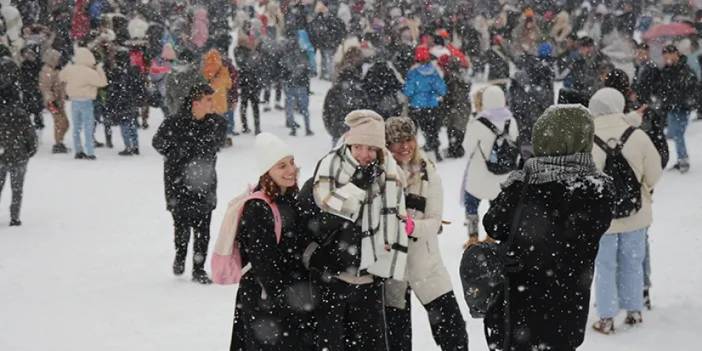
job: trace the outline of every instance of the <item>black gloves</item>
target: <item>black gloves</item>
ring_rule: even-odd
[[[376,160],[369,165],[364,167],[360,166],[357,167],[351,179],[352,183],[361,189],[368,190],[379,176],[384,172]]]
[[[312,249],[313,250],[310,254],[308,268],[317,270],[321,272],[327,272],[333,275],[336,275],[347,270],[347,263],[344,257],[344,253],[347,249],[346,244],[341,242],[337,239],[334,239],[324,246],[317,246],[317,243],[309,244],[316,246],[314,249],[308,246],[308,250]]]

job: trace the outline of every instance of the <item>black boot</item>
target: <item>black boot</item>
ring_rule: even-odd
[[[174,275],[179,276],[183,274],[185,269],[186,252],[177,252],[173,263],[173,271]]]
[[[644,302],[644,306],[647,308],[645,309],[651,310],[652,308],[651,300],[649,290],[649,288],[644,288],[643,292]]]
[[[106,133],[106,142],[105,144],[107,148],[113,148],[112,137],[112,135]]]
[[[21,226],[22,222],[18,219],[11,219],[10,224],[8,225],[13,226]]]

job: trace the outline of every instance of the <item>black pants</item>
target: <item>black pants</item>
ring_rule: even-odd
[[[434,341],[440,346],[443,351],[458,350],[468,350],[468,337],[465,324],[455,297],[452,291],[441,296],[424,306],[427,312]],[[392,307],[386,307],[386,314],[390,347],[391,351],[412,351],[411,313],[409,288],[406,294],[407,308],[403,309],[399,309]]]
[[[266,87],[264,88],[263,97],[263,103],[264,105],[268,105],[270,101],[271,93],[272,90],[275,89],[275,103],[277,104],[281,102],[282,96],[282,89],[283,89],[281,81],[275,81],[277,82],[273,82]]]
[[[248,126],[246,114],[247,106],[249,102],[253,111],[254,125],[255,130],[258,131],[260,130],[260,124],[259,95],[260,95],[259,91],[254,91],[242,90],[240,98],[240,116],[243,130],[248,130]]]
[[[435,151],[438,150],[440,146],[439,135],[439,131],[441,127],[442,121],[437,109],[417,109],[411,108],[409,112],[409,116],[419,128],[423,131],[425,139],[425,150]]]
[[[203,270],[208,248],[210,233],[211,212],[205,215],[197,215],[173,211],[172,214],[174,222],[175,242],[176,254],[179,259],[184,260],[187,255],[187,249],[191,233],[191,229],[194,236],[193,255],[193,271]]]
[[[327,283],[317,279],[315,283],[319,290],[319,294],[314,312],[317,318],[318,332],[318,349],[325,349],[329,351],[354,351],[358,350],[371,351],[388,351],[384,311],[384,296],[382,282],[378,281],[371,284],[355,285],[335,280]]]
[[[10,175],[10,181],[12,196],[10,211],[12,220],[20,220],[20,212],[23,195],[23,188],[27,167],[27,161],[22,162],[11,164],[0,163],[0,193],[2,192],[7,174],[8,172]]]

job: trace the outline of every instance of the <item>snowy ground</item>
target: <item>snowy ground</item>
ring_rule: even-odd
[[[96,162],[74,160],[72,155],[51,155],[52,138],[50,117],[42,134],[39,152],[29,163],[21,228],[8,228],[10,191],[7,183],[0,205],[0,350],[211,350],[226,350],[229,344],[234,307],[235,288],[231,286],[201,286],[191,282],[189,273],[178,279],[170,272],[174,251],[171,219],[164,205],[161,158],[150,146],[152,136],[162,117],[157,110],[152,114],[151,129],[140,132],[141,156],[128,158],[117,156],[123,145],[116,129],[116,149],[98,149]],[[627,350],[695,350],[702,323],[702,266],[699,262],[702,241],[697,231],[701,209],[702,188],[698,182],[702,155],[694,151],[702,149],[702,123],[692,123],[688,136],[692,159],[692,171],[684,176],[667,171],[655,194],[655,223],[651,230],[654,287],[652,291],[654,310],[644,314],[644,324],[632,330],[620,328],[615,336],[600,336],[589,331],[581,351]],[[453,222],[440,237],[442,254],[451,274],[462,311],[467,315],[458,277],[458,264],[465,235],[458,195],[465,159],[444,161],[439,166],[445,188],[445,218]],[[284,113],[277,111],[262,114],[263,130],[279,134],[293,146],[304,179],[310,176],[317,159],[329,149],[330,141],[321,123],[321,109],[324,93],[330,85],[315,80],[311,100],[312,127],[317,134],[313,137],[289,137],[284,126]],[[254,180],[253,135],[235,138],[234,147],[222,151],[219,157],[219,206],[213,216],[212,237],[216,236],[226,202]],[[425,312],[415,299],[413,315],[414,350],[435,350]],[[486,350],[481,320],[467,319],[471,350]],[[71,147],[69,131],[66,144]]]

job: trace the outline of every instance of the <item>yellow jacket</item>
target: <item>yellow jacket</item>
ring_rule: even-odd
[[[213,96],[214,107],[215,113],[222,115],[228,111],[227,94],[232,85],[228,68],[223,65],[221,56],[217,50],[213,49],[205,54],[203,58],[203,75],[215,92]]]

